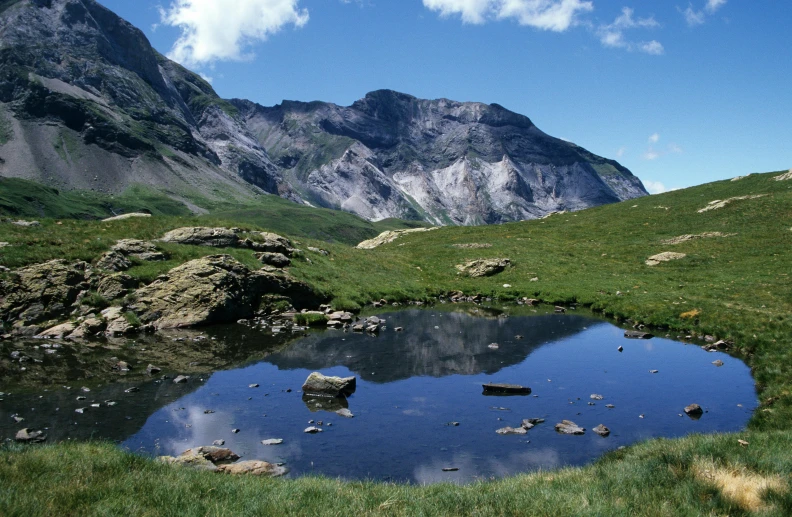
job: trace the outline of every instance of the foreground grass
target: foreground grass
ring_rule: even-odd
[[[653,515],[743,515],[754,511],[767,515],[792,515],[792,503],[788,475],[792,468],[792,460],[787,452],[792,444],[788,433],[753,433],[748,447],[741,447],[734,436],[693,436],[679,440],[657,440],[619,451],[587,467],[524,475],[460,487],[447,484],[416,486],[363,482],[346,482],[324,478],[278,479],[238,478],[187,469],[176,469],[121,451],[111,444],[65,444],[54,447],[9,447],[0,456],[0,514],[7,516],[93,515],[383,515],[406,516],[435,515]]]
[[[586,468],[517,477],[460,488],[448,486],[413,487],[314,479],[283,481],[220,478],[214,475],[168,469],[101,445],[66,445],[28,449],[8,449],[0,455],[0,515],[84,514],[282,514],[507,515],[511,514],[604,515],[738,515],[751,511],[780,515],[792,514],[788,484],[792,465],[790,421],[792,417],[792,258],[792,181],[775,181],[776,173],[717,183],[541,220],[486,227],[452,228],[411,235],[371,251],[299,237],[300,247],[315,246],[329,250],[330,255],[308,254],[310,261],[295,261],[290,272],[328,294],[339,308],[360,309],[372,300],[429,300],[452,291],[491,296],[494,303],[524,297],[539,298],[550,303],[578,303],[615,317],[696,339],[707,335],[735,342],[733,351],[751,366],[762,404],[741,436],[696,436],[678,440],[655,440],[615,453]],[[120,238],[154,238],[174,227],[191,224],[232,225],[277,231],[276,222],[242,212],[191,218],[159,217],[115,223],[56,222],[45,219],[41,228],[17,228],[0,224],[0,240],[13,243],[0,252],[3,265],[17,266],[58,257],[92,259]],[[473,258],[509,257],[514,266],[495,277],[475,279],[458,276],[455,266]],[[130,272],[146,280],[187,259],[219,252],[215,249],[172,245],[170,263],[134,267]],[[649,256],[666,251],[685,253],[686,258],[650,267],[643,263]],[[729,236],[697,239],[674,245],[662,242],[681,235],[720,232]],[[734,201],[721,209],[699,213],[709,202],[737,196],[762,196]],[[250,251],[227,249],[245,263],[253,263]],[[766,495],[755,489],[755,497],[740,498],[753,487],[770,487]],[[737,443],[738,437],[750,443],[745,448]]]

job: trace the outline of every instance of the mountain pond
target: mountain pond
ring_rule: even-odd
[[[481,307],[445,307],[379,312],[385,326],[378,336],[333,330],[309,331],[295,338],[241,325],[219,326],[136,339],[110,340],[91,347],[52,342],[0,343],[5,379],[0,382],[0,439],[10,439],[22,427],[44,429],[50,443],[63,440],[110,439],[133,452],[150,455],[172,455],[219,440],[245,460],[257,459],[286,465],[290,477],[310,475],[411,483],[469,482],[543,469],[586,464],[617,448],[655,437],[678,437],[693,433],[732,432],[742,430],[759,403],[748,366],[723,352],[706,352],[701,346],[660,337],[645,340],[625,339],[624,328],[580,310],[556,315],[549,309],[510,315]],[[303,396],[300,387],[313,370],[329,376],[357,376],[357,390],[344,400]],[[531,387],[528,395],[494,396],[483,394],[483,383],[510,383]],[[520,426],[523,419],[545,419],[523,435],[498,435],[496,429]],[[554,424],[569,419],[587,430],[583,436],[561,435]],[[167,364],[161,373],[146,375],[147,363],[159,360]],[[15,349],[30,357],[22,366],[6,360]],[[683,409],[694,402],[705,410],[698,418],[688,417]],[[129,374],[110,369],[120,359],[133,366]],[[611,429],[607,438],[591,432],[600,423]],[[345,407],[355,416],[347,419],[334,412]],[[174,384],[174,376],[190,375],[186,383]],[[315,435],[303,432],[310,425],[323,429]],[[280,445],[262,445],[262,440],[283,439]]]

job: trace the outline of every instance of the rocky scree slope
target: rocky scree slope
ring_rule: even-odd
[[[93,0],[19,0],[0,2],[0,174],[30,179],[53,187],[118,192],[135,183],[150,184],[178,197],[199,197],[233,200],[251,199],[262,191],[295,198],[262,148],[241,125],[232,106],[220,99],[206,81],[156,52],[142,32]]]
[[[527,118],[495,104],[465,103],[444,99],[424,100],[390,90],[374,91],[348,108],[321,102],[307,103],[288,101],[270,108],[239,99],[231,101],[292,186],[305,198],[318,205],[350,211],[373,221],[385,218],[423,219],[435,224],[486,224],[537,218],[555,211],[576,210],[646,195],[642,182],[617,162],[599,157],[576,145],[544,134]]]

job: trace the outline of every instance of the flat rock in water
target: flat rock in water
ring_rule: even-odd
[[[262,440],[262,445],[269,446],[282,444],[285,441],[282,439],[265,439],[267,440]]]
[[[272,477],[277,477],[285,474],[289,471],[285,467],[273,464],[263,461],[255,461],[251,460],[222,466],[218,467],[217,472],[235,475],[250,475]]]
[[[188,381],[189,377],[189,376],[180,375],[175,378],[174,377],[173,383],[176,384],[185,383]]]
[[[512,394],[521,395],[526,395],[531,393],[531,388],[522,386],[521,385],[507,384],[488,383],[482,385],[484,395],[508,395]]]
[[[312,426],[307,428],[304,431],[304,433],[311,434],[315,434],[320,433],[323,431],[322,429],[317,427]]]
[[[334,397],[350,395],[355,392],[356,386],[356,377],[352,376],[346,378],[325,376],[318,372],[313,372],[308,377],[302,387],[304,393]]]
[[[585,433],[585,429],[579,426],[573,422],[568,420],[564,420],[560,423],[556,424],[555,429],[558,432],[562,434],[577,435],[582,435]]]
[[[523,427],[519,427],[515,428],[507,426],[503,428],[496,430],[496,433],[502,435],[526,435],[529,430]]]
[[[610,429],[602,424],[601,424],[596,427],[592,429],[592,431],[601,436],[606,437],[610,434]]]
[[[336,414],[345,418],[353,418],[354,414],[347,408],[343,408],[336,411],[335,412]]]
[[[596,400],[600,401],[604,399],[604,396],[599,394],[591,394],[590,397],[592,400]]]
[[[644,332],[640,331],[630,330],[625,330],[624,335],[625,338],[634,339],[650,339],[654,337],[651,333]]]
[[[725,364],[724,362],[720,360],[716,360],[711,363],[717,367],[721,367]]]

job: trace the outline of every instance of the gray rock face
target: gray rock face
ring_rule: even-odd
[[[142,32],[93,0],[4,1],[0,14],[0,93],[0,101],[10,107],[12,134],[1,167],[3,174],[35,180],[62,188],[97,189],[118,192],[135,183],[168,187],[171,192],[186,192],[195,187],[216,200],[215,190],[249,199],[263,191],[295,198],[264,150],[241,123],[233,106],[219,98],[207,82],[155,51]]]
[[[147,286],[138,290],[137,311],[142,322],[153,324],[157,329],[186,327],[216,323],[226,323],[252,317],[262,297],[267,294],[287,297],[296,305],[318,301],[310,286],[286,276],[259,271],[252,271],[229,255],[213,255],[191,261],[176,267]]]
[[[232,230],[227,228],[183,227],[167,232],[160,240],[164,242],[191,245],[195,245],[215,247],[237,247],[240,241],[239,236]]]
[[[64,260],[54,260],[48,262],[19,269],[14,272],[8,280],[0,281],[0,319],[7,321],[15,321],[20,325],[30,325],[56,319],[61,319],[69,313],[79,294],[89,288],[88,277],[90,276],[88,264],[81,262],[70,264]]]
[[[576,210],[647,194],[639,180],[617,162],[598,157],[573,144],[545,135],[528,119],[496,104],[462,103],[445,99],[425,100],[382,89],[371,93],[348,108],[321,102],[306,103],[286,101],[269,109],[243,100],[233,100],[252,133],[259,135],[272,160],[295,179],[294,187],[315,204],[350,211],[373,221],[391,217],[424,219],[434,224],[481,224],[536,218],[555,211]]]
[[[313,372],[308,377],[302,387],[303,392],[307,394],[322,395],[333,397],[343,396],[353,394],[356,388],[356,377],[349,377],[345,378],[325,376],[318,372]]]

